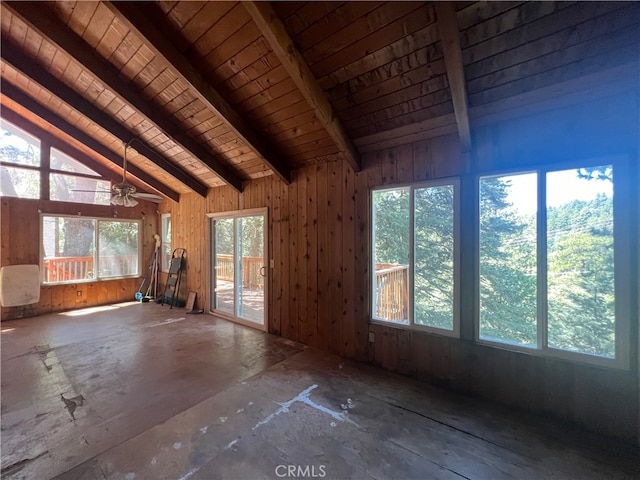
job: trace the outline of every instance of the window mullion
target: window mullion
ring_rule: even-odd
[[[95,267],[94,277],[96,280],[100,279],[99,272],[100,274],[100,254],[99,256],[100,248],[100,237],[99,233],[101,220],[96,219],[95,223],[94,236],[94,246],[95,244],[94,253],[94,269]]]
[[[415,265],[415,188],[411,187],[410,191],[409,208],[409,254],[408,265],[409,265],[407,282],[408,296],[407,314],[410,325],[414,325],[414,300],[415,292],[414,287]]]
[[[546,192],[546,175],[544,171],[538,171],[538,179],[537,202],[538,206],[537,221],[537,300],[538,304],[537,319],[537,347],[542,350],[546,350],[548,345],[548,326],[547,287],[547,227]]]

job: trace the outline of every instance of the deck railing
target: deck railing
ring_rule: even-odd
[[[75,257],[48,257],[43,260],[43,283],[50,283],[67,282],[79,280],[90,280],[96,278],[94,266],[94,256],[77,256]],[[137,255],[106,255],[100,257],[101,276],[123,276],[134,275],[138,273],[138,259]]]
[[[408,320],[408,278],[409,268],[407,265],[385,264],[376,264],[375,279],[376,277],[376,296],[375,317],[388,320]]]
[[[264,289],[264,279],[260,272],[265,260],[261,257],[242,257],[242,274],[243,288],[254,289]],[[234,257],[230,255],[217,254],[217,261],[216,278],[220,280],[229,281],[234,281]]]

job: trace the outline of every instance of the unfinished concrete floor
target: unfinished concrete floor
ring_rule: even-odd
[[[636,449],[562,427],[541,418],[512,413],[492,404],[453,394],[355,363],[207,315],[187,315],[184,310],[151,304],[132,304],[63,314],[56,314],[2,323],[2,477],[34,479],[191,479],[324,478],[330,479],[443,478],[638,478],[640,471]]]

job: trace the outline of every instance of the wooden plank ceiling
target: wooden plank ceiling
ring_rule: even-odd
[[[112,168],[120,164],[122,142],[137,137],[130,159],[144,185],[173,199],[169,192],[206,194],[208,188],[228,183],[241,192],[244,181],[272,174],[289,183],[292,169],[341,156],[357,171],[363,153],[457,131],[464,151],[470,148],[473,126],[500,116],[565,101],[580,92],[605,87],[611,92],[637,88],[640,3],[596,2],[332,2],[91,2],[87,1],[1,2],[2,105],[70,142],[81,142],[97,160]]]

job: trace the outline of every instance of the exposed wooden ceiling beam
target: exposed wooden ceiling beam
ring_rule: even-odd
[[[459,32],[455,15],[454,3],[448,2],[435,2],[438,26],[442,43],[446,68],[458,130],[462,151],[469,152],[471,145],[471,140],[468,109],[468,103],[464,73]]]
[[[123,142],[129,142],[135,135],[124,126],[86,100],[72,89],[29,59],[8,39],[2,34],[2,48],[0,55],[3,61],[22,73],[34,82],[91,120],[96,124]],[[133,147],[160,168],[200,195],[206,197],[208,190],[208,186],[204,184],[174,164],[141,139],[138,137],[139,142]]]
[[[284,67],[295,83],[299,90],[312,107],[328,133],[340,149],[354,171],[360,171],[361,167],[358,150],[348,136],[344,128],[336,116],[324,92],[300,53],[296,48],[285,27],[267,0],[263,2],[244,1],[242,3]]]
[[[226,126],[230,129],[258,156],[262,157],[275,174],[288,184],[291,180],[291,168],[283,161],[281,157],[223,97],[214,87],[210,85],[178,49],[165,32],[171,28],[159,9],[152,3],[146,4],[144,9],[134,2],[105,2],[109,9],[123,20],[129,28],[145,40],[146,45],[157,55],[165,59],[171,66],[174,71],[186,84],[191,85],[195,95],[217,114]]]
[[[53,15],[49,15],[39,2],[27,2],[13,1],[3,3],[13,13],[63,51],[104,83],[109,89],[145,117],[182,148],[190,153],[206,165],[223,180],[238,191],[242,191],[242,179],[238,174],[230,170],[225,159],[221,155],[213,154],[185,133],[169,119],[163,110],[154,106],[139,96],[133,86],[121,79],[118,70],[109,62],[99,55],[79,36]]]
[[[25,108],[35,115],[41,118],[64,133],[74,138],[93,150],[98,154],[110,161],[121,168],[123,168],[123,158],[81,130],[74,126],[39,103],[21,90],[5,80],[2,82],[2,94]],[[180,197],[179,193],[168,187],[135,165],[130,164],[126,167],[129,173],[147,185],[163,195],[175,201],[179,201]]]

